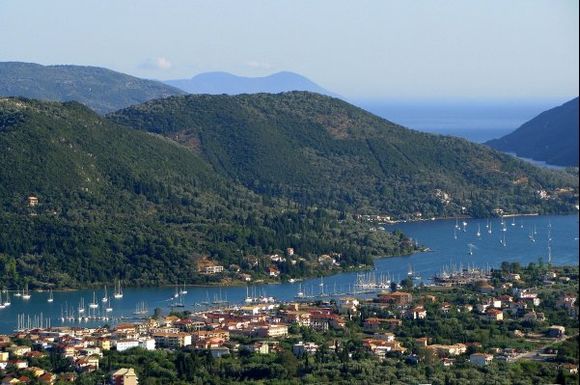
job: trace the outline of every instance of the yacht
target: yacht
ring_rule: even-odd
[[[119,279],[116,283],[116,289],[115,287],[114,297],[115,299],[119,299],[123,298],[123,293]]]
[[[107,291],[107,287],[105,284],[104,289],[104,295],[101,300],[104,303],[108,302],[109,298],[108,297]]]
[[[93,292],[93,301],[89,304],[89,308],[94,309],[98,308],[99,305],[98,304],[96,300],[96,294],[97,293]]]
[[[22,293],[22,298],[25,300],[29,300],[31,297],[31,295],[28,289],[28,283],[27,285],[26,283],[25,288]]]

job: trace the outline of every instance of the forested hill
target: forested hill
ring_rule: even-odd
[[[167,136],[185,145],[208,162],[223,176],[239,182],[261,195],[288,199],[307,206],[312,205],[359,213],[381,213],[397,217],[408,217],[420,214],[424,217],[466,214],[477,216],[493,215],[498,208],[508,212],[564,212],[572,210],[577,198],[578,180],[567,173],[540,169],[488,148],[460,139],[416,132],[389,122],[340,100],[307,92],[290,92],[279,94],[262,94],[231,96],[189,95],[152,101],[113,113],[107,117],[120,124]],[[540,190],[546,190],[549,198],[539,196]]]
[[[579,166],[579,99],[575,98],[562,105],[546,111],[542,113],[525,123],[513,132],[501,138],[488,141],[486,144],[493,148],[503,151],[516,153],[518,156],[546,162],[550,164],[562,166]]]
[[[371,256],[390,255],[410,252],[413,248],[404,236],[381,232],[371,233],[353,220],[325,210],[303,207],[258,196],[244,187],[215,173],[205,161],[185,147],[160,136],[118,126],[104,119],[77,102],[42,102],[19,98],[0,98],[0,274],[0,287],[14,288],[29,279],[31,287],[74,287],[110,283],[115,276],[132,285],[151,285],[206,282],[210,277],[198,273],[199,261],[208,261],[226,266],[237,265],[219,278],[236,279],[235,272],[246,272],[258,277],[266,277],[268,266],[261,258],[267,253],[279,253],[292,246],[303,260],[295,265],[288,263],[279,266],[281,273],[293,276],[318,273],[320,254],[340,253],[341,268],[371,262]]]
[[[68,65],[57,65],[45,66],[31,63],[13,62],[0,62],[0,96],[19,96],[43,100],[60,101],[77,101],[86,105],[100,113],[105,113],[153,99],[161,98],[173,95],[182,95],[183,91],[157,81],[145,80],[103,68],[86,66]]]

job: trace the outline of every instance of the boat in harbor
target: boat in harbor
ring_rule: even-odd
[[[0,292],[0,309],[4,309],[6,306],[2,300],[2,292]]]
[[[54,301],[52,289],[50,289],[49,296],[47,300],[48,303],[52,303]]]
[[[481,233],[480,224],[478,224],[478,229],[476,233],[476,235],[478,238],[481,237]]]
[[[105,312],[112,312],[113,310],[113,309],[110,303],[110,298],[107,298],[107,304],[105,308]]]
[[[89,304],[89,308],[91,309],[95,309],[99,307],[99,306],[96,300],[96,294],[93,290],[93,301]]]
[[[107,287],[105,284],[104,289],[104,295],[101,299],[101,302],[105,303],[109,300],[107,292]]]
[[[31,295],[28,288],[28,284],[25,284],[25,288],[22,293],[22,299],[27,300],[29,300],[31,297]]]
[[[123,298],[123,293],[121,285],[119,280],[117,280],[115,288],[114,297],[115,299],[119,299]]]
[[[5,298],[3,304],[0,300],[0,304],[1,303],[6,307],[10,306],[11,304],[10,296],[8,291],[6,291],[5,296]]]
[[[144,315],[148,314],[149,311],[144,301],[140,301],[136,306],[136,309],[134,313],[132,314],[137,315]]]

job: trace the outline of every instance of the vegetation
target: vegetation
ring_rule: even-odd
[[[0,101],[0,287],[22,287],[27,279],[31,287],[76,287],[107,282],[119,277],[127,285],[160,285],[180,282],[205,283],[236,277],[226,275],[205,276],[198,272],[198,263],[203,257],[228,268],[232,264],[256,276],[266,276],[268,264],[251,265],[251,258],[292,248],[305,260],[295,265],[281,265],[282,274],[299,276],[326,271],[318,264],[317,257],[321,254],[339,253],[341,267],[371,264],[373,256],[393,255],[412,252],[413,247],[403,235],[384,232],[372,232],[348,217],[339,217],[339,213],[259,196],[236,183],[218,175],[198,156],[180,145],[161,137],[117,126],[103,119],[82,105],[74,102],[62,104],[9,98]],[[36,207],[28,202],[29,196],[39,199]]]
[[[503,151],[515,153],[519,156],[547,162],[554,165],[578,167],[579,155],[579,99],[577,97],[562,105],[544,112],[525,123],[513,132],[501,138],[488,141],[486,144],[493,148]]]
[[[153,99],[184,94],[181,90],[156,81],[141,79],[103,68],[83,66],[66,65],[43,66],[38,64],[17,62],[0,62],[0,96],[19,96],[43,100],[60,101],[77,101],[86,105],[102,114]]]
[[[577,199],[578,179],[568,173],[539,169],[512,157],[460,139],[416,132],[396,125],[340,100],[305,92],[291,92],[279,94],[259,94],[234,96],[188,95],[152,101],[110,114],[109,118],[117,123],[166,136],[185,145],[198,154],[223,176],[235,180],[260,195],[290,200],[302,204],[365,214],[381,213],[399,218],[413,217],[418,211],[424,217],[460,215],[485,216],[495,215],[495,209],[500,208],[507,212],[563,213],[572,211]],[[550,195],[550,199],[542,199],[538,191],[554,192],[558,188],[565,188]]]

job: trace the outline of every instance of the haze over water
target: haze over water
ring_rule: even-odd
[[[579,252],[578,215],[563,216],[538,216],[516,217],[514,226],[511,218],[506,218],[505,247],[500,243],[504,233],[500,231],[500,219],[491,219],[492,235],[487,232],[487,219],[468,220],[465,230],[456,231],[457,239],[454,238],[455,220],[445,220],[404,223],[386,226],[387,230],[400,229],[422,245],[429,247],[431,251],[408,256],[377,259],[373,273],[377,276],[389,276],[397,282],[406,277],[410,265],[425,281],[450,265],[461,266],[474,265],[478,267],[497,267],[504,261],[520,263],[524,265],[541,260],[547,263],[548,247],[548,226],[551,225],[552,245],[552,263],[558,265],[578,265]],[[177,310],[200,310],[200,303],[217,299],[227,300],[231,303],[242,303],[248,290],[250,295],[272,296],[280,300],[292,300],[300,289],[308,295],[316,295],[322,290],[327,293],[348,291],[356,281],[358,273],[342,273],[330,277],[309,279],[301,282],[243,287],[187,287],[188,294],[184,295],[183,302],[186,306]],[[0,311],[0,333],[11,333],[16,327],[17,314],[38,315],[42,313],[44,318],[50,318],[52,326],[60,326],[61,311],[67,306],[77,309],[81,296],[87,305],[92,301],[93,289],[68,292],[54,292],[54,303],[47,303],[48,293],[33,292],[31,300],[25,301],[11,294],[12,305]],[[158,306],[165,313],[169,312],[175,287],[157,288],[126,288],[122,300],[111,300],[113,309],[111,323],[132,318],[137,306],[143,302],[151,314]],[[75,323],[77,325],[102,325],[106,321]],[[99,304],[104,292],[96,289],[96,297]],[[535,243],[528,237],[536,227]],[[469,244],[473,245],[473,255],[469,255]],[[481,237],[475,236],[479,225]]]

